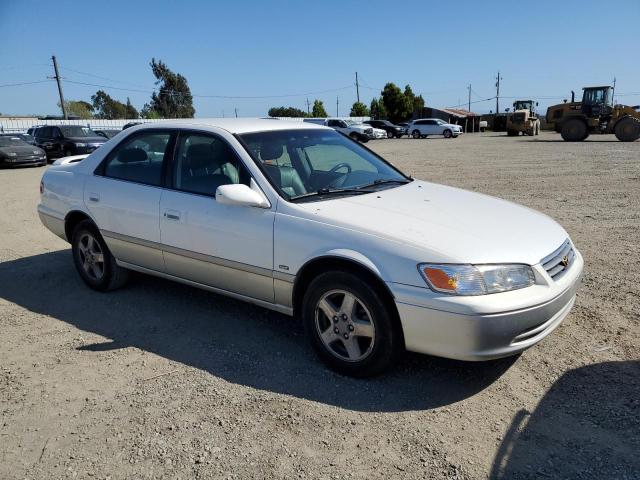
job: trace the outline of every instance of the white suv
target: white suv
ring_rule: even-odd
[[[429,119],[417,119],[410,122],[408,128],[409,134],[414,138],[424,138],[430,135],[442,135],[446,138],[454,138],[463,133],[461,126],[448,123],[440,119],[434,118]]]

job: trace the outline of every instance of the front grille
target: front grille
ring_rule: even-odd
[[[575,257],[575,252],[568,238],[561,246],[548,256],[542,259],[540,263],[551,278],[556,279],[562,276],[565,271],[569,269]]]
[[[515,113],[513,116],[513,122],[516,123],[524,123],[525,119],[525,113]]]

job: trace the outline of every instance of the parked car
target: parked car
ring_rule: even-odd
[[[367,124],[375,128],[381,129],[385,131],[388,138],[399,138],[406,133],[405,132],[406,129],[401,126],[394,124],[387,120],[369,120],[362,123]]]
[[[35,145],[35,139],[32,135],[24,133],[2,133],[4,134],[0,134],[0,136],[11,137],[18,138],[31,145]]]
[[[45,152],[41,149],[24,141],[18,136],[1,135],[0,138],[0,166],[16,166],[39,165],[46,165],[47,160]]]
[[[116,135],[121,132],[121,130],[111,129],[95,129],[97,130],[93,130],[96,134],[103,137],[107,139],[107,140],[110,139]]]
[[[479,122],[479,128],[480,132],[484,132],[487,130],[488,126],[488,122],[485,120]]]
[[[424,138],[430,135],[442,135],[446,138],[455,138],[464,132],[462,132],[462,127],[458,125],[450,124],[440,119],[434,118],[432,119],[418,119],[414,120],[409,123],[408,130],[413,138]]]
[[[387,133],[385,130],[373,127],[372,129],[372,133],[370,136],[371,139],[386,139],[387,137]]]
[[[352,120],[347,120],[331,118],[324,120],[324,125],[332,128],[346,135],[355,140],[365,143],[374,137],[373,128],[368,125],[357,123]]]
[[[409,135],[408,126],[409,128],[409,123],[401,122],[397,123],[397,125],[403,129],[403,135]]]
[[[311,344],[323,361],[344,374],[362,376],[375,374],[392,365],[402,349],[463,360],[484,360],[516,354],[541,341],[563,321],[573,305],[583,266],[582,257],[562,227],[545,215],[506,201],[472,192],[410,178],[376,154],[331,129],[311,124],[252,119],[226,119],[204,123],[164,122],[131,128],[118,140],[75,162],[63,159],[42,176],[39,215],[46,228],[71,243],[74,263],[82,280],[91,288],[105,292],[123,286],[130,270],[155,275],[219,293],[298,317],[304,324]]]
[[[37,125],[29,128],[26,133],[31,136],[35,137],[35,131],[42,126]]]
[[[45,126],[38,128],[35,132],[36,145],[44,149],[49,159],[53,158],[90,153],[97,149],[106,142],[105,138],[96,134],[89,127],[74,125],[59,125],[57,126]]]

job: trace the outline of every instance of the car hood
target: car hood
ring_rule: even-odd
[[[22,146],[16,146],[0,147],[0,156],[8,156],[9,153],[15,153],[19,157],[31,156],[33,155],[44,154],[44,151],[41,149],[32,145],[26,145]]]
[[[66,139],[69,141],[76,143],[104,143],[108,140],[103,137],[99,136],[94,136],[96,137],[67,137]]]
[[[422,181],[414,181],[406,185],[373,193],[302,204],[297,204],[312,213],[314,219],[424,249],[426,258],[415,260],[459,263],[522,263],[534,265],[561,245],[568,236],[565,230],[551,218],[534,210],[497,198],[456,188]]]

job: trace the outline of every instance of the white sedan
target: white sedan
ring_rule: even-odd
[[[347,375],[369,376],[389,367],[403,350],[467,360],[484,360],[516,354],[542,340],[562,322],[573,305],[584,261],[563,228],[547,216],[503,200],[450,187],[412,179],[379,156],[332,129],[311,124],[281,121],[228,119],[216,121],[170,121],[137,126],[124,131],[84,159],[73,159],[48,168],[42,179],[39,215],[45,227],[72,244],[72,257],[80,276],[89,287],[103,292],[123,286],[130,270],[155,275],[237,298],[299,318],[303,322],[314,349],[329,366]]]

